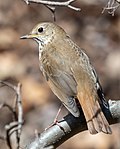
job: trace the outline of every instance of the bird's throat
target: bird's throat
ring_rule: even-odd
[[[43,50],[43,46],[40,42],[39,45],[39,61],[41,59],[41,55]]]

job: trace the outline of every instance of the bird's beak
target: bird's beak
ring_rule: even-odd
[[[20,39],[32,39],[36,37],[38,35],[34,34],[29,34],[27,35],[21,36]]]

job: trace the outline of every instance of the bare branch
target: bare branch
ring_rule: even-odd
[[[9,87],[14,91],[16,92],[16,86],[15,86],[12,84],[8,82],[0,80],[0,83]]]
[[[19,147],[21,133],[22,129],[23,121],[23,111],[21,97],[21,93],[20,95],[21,89],[21,84],[19,83],[16,89],[17,97],[16,98],[18,113],[18,124],[17,133],[18,147]]]
[[[10,138],[12,133],[11,134],[12,129],[13,131],[16,126],[17,128],[18,123],[16,122],[11,122],[11,123],[5,126],[6,132],[6,141],[9,148],[12,149]],[[14,132],[15,132],[15,131],[14,130]]]
[[[15,91],[16,94],[15,103],[14,107],[12,107],[9,105],[5,103],[0,105],[0,109],[4,107],[7,107],[13,114],[13,122],[11,122],[7,125],[5,126],[6,134],[6,141],[9,148],[12,149],[10,138],[13,133],[16,132],[17,145],[17,149],[21,148],[20,147],[20,138],[23,122],[23,111],[21,99],[21,86],[20,82],[17,86],[15,86],[9,83],[4,81],[0,81],[0,83],[9,87],[14,91]]]
[[[65,116],[63,120],[59,122],[59,125],[64,129],[62,129],[57,125],[55,125],[50,128],[46,131],[45,131],[38,136],[40,137],[36,137],[29,145],[27,145],[25,149],[54,149],[60,145],[74,135],[83,131],[87,130],[87,127],[85,119],[81,109],[81,114],[79,118],[76,118],[69,114],[66,116]],[[113,124],[119,122],[120,114],[120,100],[116,101],[109,100],[109,109],[107,109],[104,107],[103,106],[103,111],[110,124]]]
[[[115,12],[120,5],[120,0],[108,0],[108,1],[107,5],[103,8],[102,14],[103,12],[104,14],[105,10],[109,11],[107,12],[113,16],[114,16]]]
[[[67,7],[71,9],[76,11],[80,11],[82,9],[72,6],[71,3],[72,3],[77,0],[68,0],[64,2],[59,2],[55,0],[23,0],[27,3],[25,4],[30,4],[30,2],[33,3],[37,3],[45,5],[52,13],[53,15],[53,20],[56,21],[55,13],[56,7]]]
[[[6,103],[2,103],[1,105],[0,103],[0,109],[7,107],[12,113],[13,115],[14,113],[14,111],[12,107]]]
[[[24,0],[28,5],[30,2],[43,4],[46,5],[51,6],[55,8],[57,6],[63,7],[67,7],[76,11],[80,11],[82,9],[72,6],[71,3],[72,3],[77,0],[68,0],[64,2],[53,1],[45,0]]]

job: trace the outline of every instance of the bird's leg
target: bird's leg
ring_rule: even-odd
[[[61,104],[59,109],[54,120],[55,125],[58,121],[58,118],[61,111],[63,107],[63,104]]]
[[[61,129],[61,127],[58,122],[58,118],[61,111],[63,107],[63,105],[62,103],[58,111],[52,124],[46,128],[44,129],[46,130],[50,128],[55,125],[58,125]]]

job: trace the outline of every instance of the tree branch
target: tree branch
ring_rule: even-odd
[[[49,8],[53,10],[53,9],[55,9],[56,6],[67,7],[76,11],[80,11],[82,9],[72,6],[71,3],[72,3],[77,0],[68,0],[64,2],[58,2],[58,1],[54,1],[54,0],[50,1],[49,0],[24,0],[28,5],[31,1],[32,3],[40,3],[40,4],[43,4],[48,6],[50,6]],[[51,7],[51,6],[53,6]]]
[[[115,12],[120,5],[120,0],[108,0],[108,3],[107,4],[103,9],[102,13],[106,12],[104,11],[107,10],[107,12],[113,16],[114,16]]]
[[[81,109],[81,114],[79,118],[76,118],[70,114],[64,117],[64,119],[59,122],[59,125],[64,129],[62,129],[57,125],[55,125],[45,131],[40,134],[38,134],[36,138],[28,145],[27,145],[25,149],[53,149],[57,147],[63,143],[68,139],[76,134],[81,132],[87,130],[87,127],[86,122],[82,111]],[[104,106],[103,109],[102,109],[106,117],[110,124],[118,123],[120,118],[120,100],[116,101],[109,100],[109,109],[106,109]]]
[[[1,81],[0,79],[0,83],[3,85],[5,85],[9,87],[14,91],[15,91],[16,94],[15,103],[14,107],[12,107],[6,103],[0,104],[0,109],[4,108],[5,107],[6,107],[12,112],[13,116],[13,121],[6,125],[5,124],[6,136],[0,136],[0,139],[5,140],[6,140],[7,144],[10,149],[12,149],[11,140],[10,142],[11,135],[15,132],[16,132],[17,148],[18,149],[20,148],[20,139],[23,123],[23,111],[21,97],[21,85],[19,82],[17,86],[12,85],[12,84],[5,81]]]

